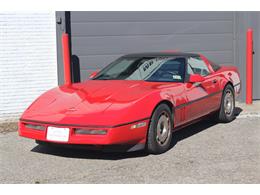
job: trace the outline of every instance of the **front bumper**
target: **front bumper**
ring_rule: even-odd
[[[107,132],[105,135],[96,135],[76,134],[74,129],[80,128],[85,129],[89,129],[89,127],[79,127],[76,125],[69,125],[67,126],[63,124],[54,124],[46,122],[42,123],[43,122],[33,121],[28,122],[22,119],[19,122],[19,129],[18,131],[20,136],[37,140],[45,142],[63,144],[75,144],[98,145],[122,145],[126,144],[131,145],[141,144],[145,144],[148,125],[149,125],[149,119],[141,120],[137,122],[129,123],[121,126],[109,127],[105,128]],[[49,126],[54,127],[69,128],[69,138],[67,142],[51,141],[47,139],[47,132]],[[40,125],[44,127],[44,128],[40,130],[28,127],[28,123],[30,125]],[[141,127],[136,128],[132,128],[133,125],[141,123],[140,122],[147,124]],[[103,126],[102,128],[96,127],[90,129],[97,130],[104,130]]]

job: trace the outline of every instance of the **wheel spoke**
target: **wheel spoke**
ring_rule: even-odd
[[[157,124],[157,135],[156,137],[157,141],[160,145],[164,145],[167,141],[169,136],[169,130],[171,129],[170,126],[170,121],[169,117],[167,113],[163,112],[160,116]]]
[[[233,113],[234,105],[234,100],[233,95],[231,91],[227,91],[224,98],[224,111],[227,116],[229,116]]]

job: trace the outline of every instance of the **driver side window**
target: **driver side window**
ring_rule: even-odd
[[[189,57],[187,62],[188,64],[187,69],[187,73],[188,75],[195,74],[200,74],[202,76],[206,76],[210,74],[210,72],[207,65],[206,64],[203,60],[198,57]]]

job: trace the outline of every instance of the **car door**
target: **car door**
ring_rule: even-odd
[[[144,79],[149,82],[158,82],[162,91],[161,92],[161,96],[164,97],[166,96],[173,101],[176,108],[174,111],[174,126],[178,126],[184,123],[185,117],[185,111],[184,113],[185,108],[180,105],[186,104],[186,94],[184,86],[185,74],[185,67],[186,61],[185,57],[179,56],[178,57],[172,56],[166,56],[162,57],[153,58],[148,60],[143,64],[139,67],[141,76]]]
[[[195,119],[205,115],[217,109],[218,101],[219,101],[217,96],[219,91],[219,78],[209,69],[209,65],[202,59],[198,56],[194,57],[188,57],[186,67],[186,78],[185,87],[186,93],[187,103],[185,107],[185,121],[187,122]],[[197,74],[201,75],[204,79],[202,82],[194,83],[189,82],[189,76],[192,74]]]

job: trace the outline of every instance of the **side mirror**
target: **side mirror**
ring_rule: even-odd
[[[194,83],[198,82],[202,82],[206,79],[205,78],[198,74],[192,74],[191,76],[190,74],[189,82]]]
[[[95,77],[98,73],[100,71],[96,71],[92,73],[91,73],[89,77],[91,79]]]

